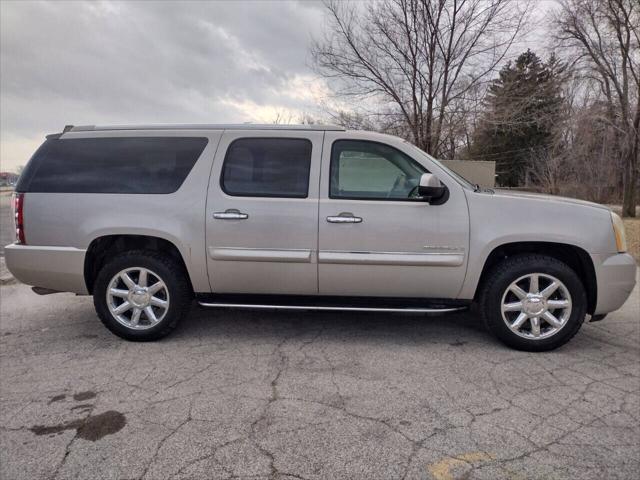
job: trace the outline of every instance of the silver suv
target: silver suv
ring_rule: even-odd
[[[169,334],[186,315],[194,297],[201,306],[434,313],[464,309],[476,301],[487,328],[503,342],[517,349],[540,351],[559,347],[576,334],[588,313],[594,321],[623,305],[635,285],[636,264],[626,250],[624,228],[619,217],[603,206],[572,199],[482,189],[467,182],[422,151],[401,138],[328,126],[185,125],[120,127],[68,126],[61,134],[49,135],[24,169],[15,193],[16,242],[6,248],[6,264],[17,279],[34,286],[37,293],[64,291],[93,295],[98,316],[110,331],[128,340],[153,340]]]

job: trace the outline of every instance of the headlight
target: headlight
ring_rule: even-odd
[[[627,245],[624,224],[621,218],[615,213],[611,211],[611,216],[614,234],[615,236],[617,250],[619,253],[623,253],[627,251]]]

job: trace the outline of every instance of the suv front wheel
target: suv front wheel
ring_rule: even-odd
[[[564,263],[552,257],[532,254],[509,257],[492,269],[485,282],[480,297],[480,310],[488,330],[504,343],[516,349],[528,351],[545,351],[554,349],[568,342],[579,330],[585,318],[587,301],[585,289],[576,272]]]
[[[170,334],[187,314],[190,306],[192,295],[183,267],[171,257],[154,252],[142,251],[132,251],[117,255],[100,270],[95,283],[93,295],[95,308],[103,324],[113,333],[128,340],[141,341],[155,340]]]

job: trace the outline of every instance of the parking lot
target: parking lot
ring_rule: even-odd
[[[40,297],[8,276],[0,257],[3,284],[0,288],[0,478],[6,480],[65,479],[264,478],[297,479],[424,479],[634,478],[640,467],[640,293],[637,288],[623,309],[599,323],[585,325],[572,342],[554,353],[530,354],[506,349],[486,333],[473,313],[435,317],[377,314],[203,310],[194,305],[189,319],[174,335],[160,342],[139,344],[122,341],[103,328],[94,312],[91,298],[62,294]],[[3,239],[11,223],[7,197],[3,195],[1,212]]]
[[[13,226],[12,211],[10,201],[11,203],[11,190],[4,188],[6,189],[0,189],[0,256],[4,256],[4,246],[14,241],[15,234]]]
[[[435,317],[377,314],[201,310],[195,305],[187,322],[172,336],[158,343],[128,343],[113,336],[97,321],[90,298],[64,294],[37,296],[26,286],[10,282],[1,287],[0,357],[1,375],[1,421],[0,479],[68,479],[254,478],[355,479],[430,478],[440,479],[633,478],[640,467],[640,295],[637,289],[624,308],[599,323],[586,325],[571,343],[554,353],[530,354],[508,350],[486,334],[472,313]]]

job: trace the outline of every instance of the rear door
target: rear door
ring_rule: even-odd
[[[216,154],[211,175],[206,208],[206,226],[207,262],[210,283],[213,293],[295,294],[317,294],[318,181],[324,131],[258,131],[238,130],[224,132]]]

